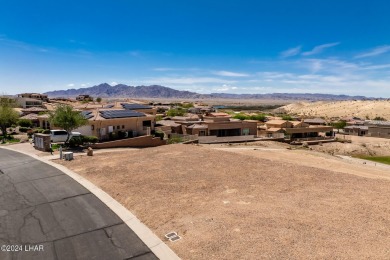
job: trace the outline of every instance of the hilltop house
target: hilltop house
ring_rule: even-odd
[[[155,116],[135,111],[122,109],[100,109],[102,110],[84,111],[82,113],[88,120],[88,125],[79,128],[75,130],[79,132],[83,135],[96,136],[102,141],[111,139],[115,137],[132,137],[144,135],[149,135],[154,130]]]
[[[329,126],[315,125],[310,125],[307,123],[300,121],[275,120],[271,120],[266,122],[263,126],[258,126],[258,135],[263,136],[277,138],[282,138],[286,136],[291,140],[301,139],[306,138],[310,139],[311,138],[316,138],[320,136],[320,133],[327,133],[333,137],[333,127]]]
[[[44,94],[36,93],[20,93],[22,94],[18,94],[18,98],[27,98],[36,100],[40,100],[44,102],[48,102],[48,95]]]

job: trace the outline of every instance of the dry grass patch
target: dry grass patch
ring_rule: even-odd
[[[338,258],[359,259],[364,258],[383,259],[390,258],[390,202],[390,183],[384,180],[368,179],[346,174],[288,163],[281,158],[277,158],[273,161],[245,155],[190,145],[171,145],[125,152],[100,154],[91,157],[81,156],[70,162],[60,162],[95,183],[134,213],[161,238],[170,231],[177,231],[183,240],[168,244],[182,259],[309,259]]]

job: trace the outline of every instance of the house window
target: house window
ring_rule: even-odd
[[[117,130],[121,129],[120,128],[119,124],[117,127]]]
[[[94,130],[94,125],[91,125],[91,130]]]
[[[242,132],[243,132],[243,135],[249,135],[249,128],[244,128]]]
[[[147,120],[149,121],[143,121],[143,127],[150,127],[151,125],[151,120]]]
[[[126,126],[122,125],[122,129],[126,128],[124,127]]]

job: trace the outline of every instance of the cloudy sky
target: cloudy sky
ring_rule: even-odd
[[[203,93],[219,92],[232,93],[271,93],[278,92],[301,93],[324,93],[390,97],[390,5],[387,1],[337,0],[276,0],[270,1],[240,0],[191,0],[187,1],[171,0],[159,1],[137,0],[93,1],[41,1],[15,0],[1,1],[0,16],[0,92],[11,94],[28,91],[44,92],[51,90],[87,87],[106,82],[112,84],[144,85],[157,84],[182,90],[187,90]]]

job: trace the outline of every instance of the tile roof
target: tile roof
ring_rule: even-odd
[[[40,107],[30,107],[28,108],[20,110],[23,112],[43,112],[47,111],[47,109]]]
[[[28,114],[19,118],[20,119],[35,120],[39,119],[38,118],[38,115],[34,114]]]
[[[369,122],[368,120],[368,125],[377,125],[390,126],[390,121],[384,121],[374,120],[370,120]]]

